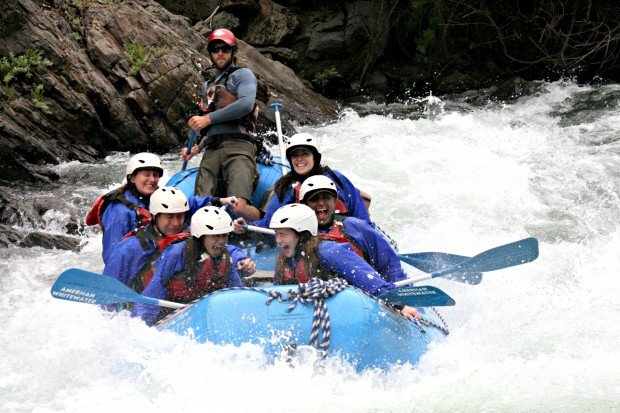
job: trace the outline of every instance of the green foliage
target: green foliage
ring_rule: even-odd
[[[448,8],[448,2],[445,0],[409,0],[409,3],[402,7],[397,22],[397,28],[401,45],[415,44],[415,51],[423,55],[428,55],[440,49],[444,46],[445,38],[444,31],[450,15],[453,11]],[[407,49],[408,53],[414,51]]]
[[[47,114],[51,114],[50,108],[43,100],[43,84],[38,84],[32,88],[30,92],[31,100],[35,106],[43,112]]]
[[[3,88],[6,93],[7,94],[10,101],[14,100],[17,96],[15,87],[12,85],[4,85]]]
[[[34,49],[29,49],[22,55],[16,56],[12,51],[9,55],[0,59],[0,75],[4,84],[7,86],[18,77],[22,76],[26,78],[32,78],[31,68],[35,67],[44,66],[44,67],[51,66],[52,62],[42,57],[42,52]]]
[[[329,68],[315,74],[313,78],[313,84],[320,89],[324,89],[331,83],[338,80],[342,79],[342,76],[336,68],[332,66]]]
[[[125,2],[124,4],[123,0],[100,0],[101,3],[106,4],[122,6],[125,6]]]
[[[131,39],[124,43],[124,53],[126,58],[130,64],[129,74],[133,76],[137,75],[141,69],[145,67],[155,59],[160,57],[169,51],[169,47],[166,46],[162,47],[149,46],[147,49],[135,40]]]
[[[90,0],[71,0],[71,5],[73,6],[82,14],[86,7],[87,8],[90,3]]]
[[[34,49],[28,49],[24,54],[17,56],[13,53],[0,59],[0,75],[2,79],[4,89],[10,100],[14,100],[17,96],[17,90],[14,83],[18,78],[30,79],[32,75],[31,69],[35,67],[47,67],[52,65],[52,62],[42,56],[42,52]],[[42,111],[47,114],[51,113],[49,107],[43,100],[43,84],[38,84],[30,87],[30,94],[33,104]],[[31,86],[27,84],[26,87]]]

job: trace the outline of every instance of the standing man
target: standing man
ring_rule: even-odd
[[[208,37],[207,47],[214,69],[212,78],[207,81],[209,85],[205,96],[201,97],[200,108],[204,114],[191,117],[188,123],[191,128],[201,134],[203,140],[192,148],[190,154],[186,155],[187,148],[183,148],[181,153],[184,161],[190,160],[201,148],[205,148],[196,182],[195,193],[200,196],[215,195],[227,196],[236,195],[239,203],[232,210],[238,215],[249,221],[260,219],[260,211],[251,204],[252,192],[258,180],[258,171],[256,163],[255,127],[258,109],[255,103],[257,87],[257,79],[250,69],[235,66],[235,55],[237,51],[237,39],[231,31],[226,29],[215,29]]]

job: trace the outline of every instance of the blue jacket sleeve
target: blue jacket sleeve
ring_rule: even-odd
[[[213,196],[208,195],[204,197],[198,196],[193,196],[188,198],[188,205],[190,209],[186,213],[184,218],[188,219],[199,209],[211,205],[211,201],[213,200]]]
[[[153,264],[154,268],[154,274],[152,280],[145,289],[142,294],[146,296],[161,299],[165,299],[167,295],[167,285],[172,276],[177,272],[182,270],[186,267],[184,257],[186,242],[180,242],[169,246]],[[161,309],[161,307],[143,303],[136,303],[132,312],[132,317],[139,317],[150,326],[156,322]]]
[[[374,228],[364,221],[351,217],[346,217],[343,222],[344,228],[347,234],[356,245],[360,248],[367,258],[370,264],[381,276],[384,280],[392,283],[407,278],[406,274],[401,267],[400,260],[390,245]]]
[[[104,263],[107,264],[114,248],[122,239],[129,232],[136,228],[137,224],[137,215],[135,212],[119,202],[111,202],[105,210],[102,217],[103,235],[103,244],[102,255]]]
[[[230,255],[232,260],[231,265],[231,272],[228,278],[226,285],[228,287],[242,287],[243,283],[237,267],[238,262],[244,260],[248,258],[246,254],[242,250],[237,247],[231,245],[227,245],[227,249]]]
[[[121,240],[113,250],[104,268],[103,274],[116,279],[122,282],[128,286],[134,278],[149,262],[156,249],[150,242],[147,251],[143,249],[138,238],[134,236]]]
[[[281,202],[278,195],[274,193],[270,198],[266,206],[265,215],[262,219],[252,222],[252,225],[261,227],[265,228],[269,228],[270,221],[274,213],[281,207],[285,205],[293,203],[295,198],[295,193],[293,188],[291,186],[284,195],[284,196]]]
[[[351,181],[338,171],[332,170],[334,177],[327,171],[326,176],[333,180],[337,187],[338,188],[339,196],[344,202],[348,210],[348,215],[362,220],[372,225],[373,225],[359,190],[355,187]]]
[[[346,279],[348,283],[372,295],[377,296],[395,288],[394,285],[383,280],[379,274],[367,263],[350,249],[343,245],[330,241],[322,241],[319,245],[318,253],[321,264],[325,269],[332,271],[339,277]]]
[[[246,68],[241,68],[232,73],[227,79],[226,86],[229,91],[237,96],[237,100],[229,105],[223,108],[210,113],[211,124],[215,124],[236,120],[251,112],[254,107],[257,88],[257,81],[255,76],[252,71]]]

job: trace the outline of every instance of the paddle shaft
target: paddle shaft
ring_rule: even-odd
[[[274,111],[275,120],[277,132],[278,141],[280,153],[282,172],[283,176],[287,173],[287,169],[285,165],[285,161],[286,159],[284,143],[283,139],[280,112],[279,112],[283,105],[279,103],[273,103],[269,105]]]
[[[266,228],[250,225],[244,225],[243,228],[254,232],[262,233],[270,235],[275,235],[275,231],[272,229]]]

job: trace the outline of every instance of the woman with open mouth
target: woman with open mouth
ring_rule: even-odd
[[[296,203],[283,206],[274,213],[270,223],[270,228],[274,229],[276,242],[281,251],[277,259],[274,280],[274,284],[292,284],[305,283],[315,277],[325,280],[336,277],[345,279],[348,283],[374,296],[379,296],[395,288],[394,284],[386,281],[366,262],[354,252],[343,244],[332,241],[324,241],[317,237],[318,223],[315,211],[306,205]],[[420,314],[416,309],[408,306],[397,306],[402,315],[410,319],[419,318]]]

